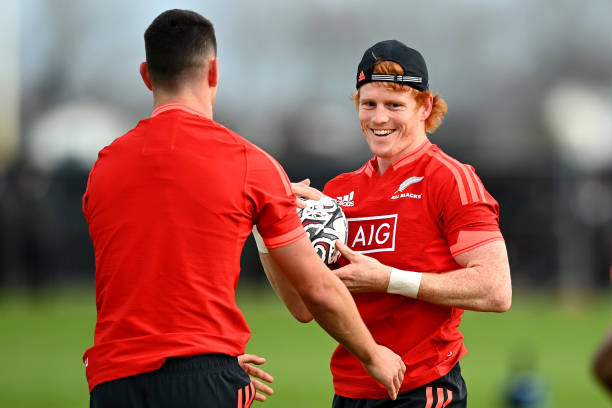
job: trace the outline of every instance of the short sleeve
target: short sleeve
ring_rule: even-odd
[[[246,193],[250,200],[254,209],[253,219],[267,247],[272,248],[283,246],[291,243],[302,237],[305,233],[296,210],[295,199],[288,177],[280,164],[268,154],[257,147],[247,151],[247,166]]]
[[[499,204],[486,190],[472,167],[468,165],[460,164],[456,172],[440,172],[443,176],[437,179],[436,204],[436,209],[442,231],[447,240],[451,254],[455,256],[493,241],[503,240],[499,225]]]

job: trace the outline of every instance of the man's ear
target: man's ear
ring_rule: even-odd
[[[422,120],[426,120],[431,114],[433,107],[433,96],[430,95],[430,96],[427,103],[424,105],[423,106],[422,116]]]
[[[147,64],[146,62],[142,62],[140,65],[140,73],[143,80],[148,89],[152,91],[153,89]]]
[[[216,87],[218,84],[219,77],[218,64],[218,58],[216,57],[210,60],[209,59],[208,68],[208,82],[210,87]]]

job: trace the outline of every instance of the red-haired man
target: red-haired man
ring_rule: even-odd
[[[358,361],[341,344],[334,353],[331,362],[335,392],[333,408],[409,407],[414,408],[466,407],[467,391],[458,363],[466,352],[459,326],[464,309],[479,311],[505,312],[511,305],[511,279],[505,244],[498,223],[499,205],[486,190],[472,167],[456,160],[431,143],[428,137],[441,123],[447,109],[444,100],[430,91],[425,61],[419,52],[396,40],[381,41],[365,51],[357,71],[354,99],[365,139],[374,157],[357,170],[339,175],[326,184],[323,193],[337,200],[348,218],[349,234],[348,245],[337,244],[342,256],[336,273],[353,294],[361,315],[377,341],[401,355],[407,369],[397,400],[391,401],[379,385],[370,380]],[[262,260],[271,281],[289,308],[302,319],[308,319],[307,311],[290,285],[276,273],[275,263],[262,253]],[[306,182],[294,185],[294,193],[315,198]]]

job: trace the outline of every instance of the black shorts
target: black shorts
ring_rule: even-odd
[[[152,371],[99,384],[90,393],[90,408],[189,408],[194,407],[249,408],[255,396],[255,390],[249,376],[239,365],[236,357],[232,357],[222,354],[207,354],[197,356],[168,358],[158,370]]]
[[[332,408],[463,408],[467,407],[467,389],[464,381],[462,377],[459,364],[457,364],[448,374],[427,384],[415,389],[398,394],[397,400],[385,399],[355,399],[334,395]]]

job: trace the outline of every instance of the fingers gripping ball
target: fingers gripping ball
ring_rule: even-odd
[[[306,203],[306,208],[298,208],[298,213],[303,225],[316,252],[327,265],[332,264],[336,262],[340,254],[335,245],[336,240],[346,243],[348,236],[348,227],[347,220],[341,208],[337,204],[335,200],[327,196],[323,196],[319,201],[299,198]]]

